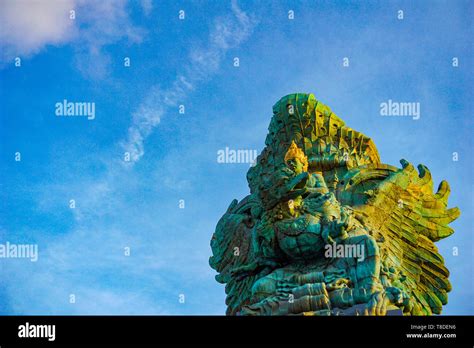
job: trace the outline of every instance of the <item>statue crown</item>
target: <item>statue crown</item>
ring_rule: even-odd
[[[303,151],[296,144],[294,140],[293,140],[288,150],[285,155],[284,159],[286,164],[290,159],[298,159],[303,165],[303,170],[306,171],[308,170],[308,161],[307,157]]]

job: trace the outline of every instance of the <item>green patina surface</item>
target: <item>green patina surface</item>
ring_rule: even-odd
[[[460,215],[459,208],[446,208],[450,189],[447,181],[442,181],[434,194],[430,171],[421,164],[417,170],[405,160],[401,160],[402,169],[382,164],[377,149],[370,138],[350,128],[325,105],[318,101],[313,94],[292,94],[282,98],[275,104],[264,149],[246,175],[251,193],[240,201],[234,200],[218,223],[211,241],[213,255],[209,265],[219,273],[215,280],[226,285],[227,315],[383,315],[394,313],[409,315],[424,315],[439,314],[447,301],[447,294],[451,289],[448,270],[434,243],[452,234],[453,230],[447,225]]]

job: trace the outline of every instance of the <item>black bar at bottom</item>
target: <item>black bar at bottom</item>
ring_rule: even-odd
[[[127,344],[135,346],[142,344],[227,344],[286,344],[293,347],[298,344],[324,344],[329,345],[346,344],[375,345],[404,343],[418,345],[426,345],[447,344],[451,346],[460,344],[473,346],[473,316],[402,317],[398,316],[388,317],[243,317],[197,316],[0,316],[0,347],[5,348],[13,346],[49,346],[71,344]],[[54,325],[54,341],[52,335],[52,326],[43,325]],[[20,336],[40,336],[44,337],[21,337]]]

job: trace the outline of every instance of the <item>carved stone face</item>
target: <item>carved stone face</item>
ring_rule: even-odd
[[[299,159],[295,158],[290,158],[287,162],[288,167],[293,171],[294,171],[296,175],[297,175],[301,174],[304,170],[304,165]]]
[[[332,221],[340,219],[341,214],[340,213],[340,206],[335,204],[330,203],[328,204],[324,204],[321,210],[322,215],[323,213],[324,218],[330,221]]]
[[[320,207],[316,210],[321,213],[326,220],[331,221],[339,219],[341,215],[340,210],[341,209],[340,205],[337,201],[332,193],[328,193],[323,196],[324,200],[322,201]]]

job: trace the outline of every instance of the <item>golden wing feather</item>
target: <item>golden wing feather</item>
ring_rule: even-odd
[[[442,181],[436,193],[433,192],[433,184],[430,171],[423,165],[418,165],[418,171],[406,161],[401,160],[402,168],[398,169],[393,167],[376,165],[361,167],[347,173],[345,179],[348,183],[340,189],[341,201],[353,206],[361,221],[370,229],[372,234],[379,243],[382,266],[381,277],[386,286],[397,286],[407,294],[404,314],[423,315],[439,314],[447,301],[447,294],[451,289],[448,270],[434,242],[451,235],[454,230],[447,225],[461,215],[458,208],[447,209],[447,205],[450,189],[447,181]]]

